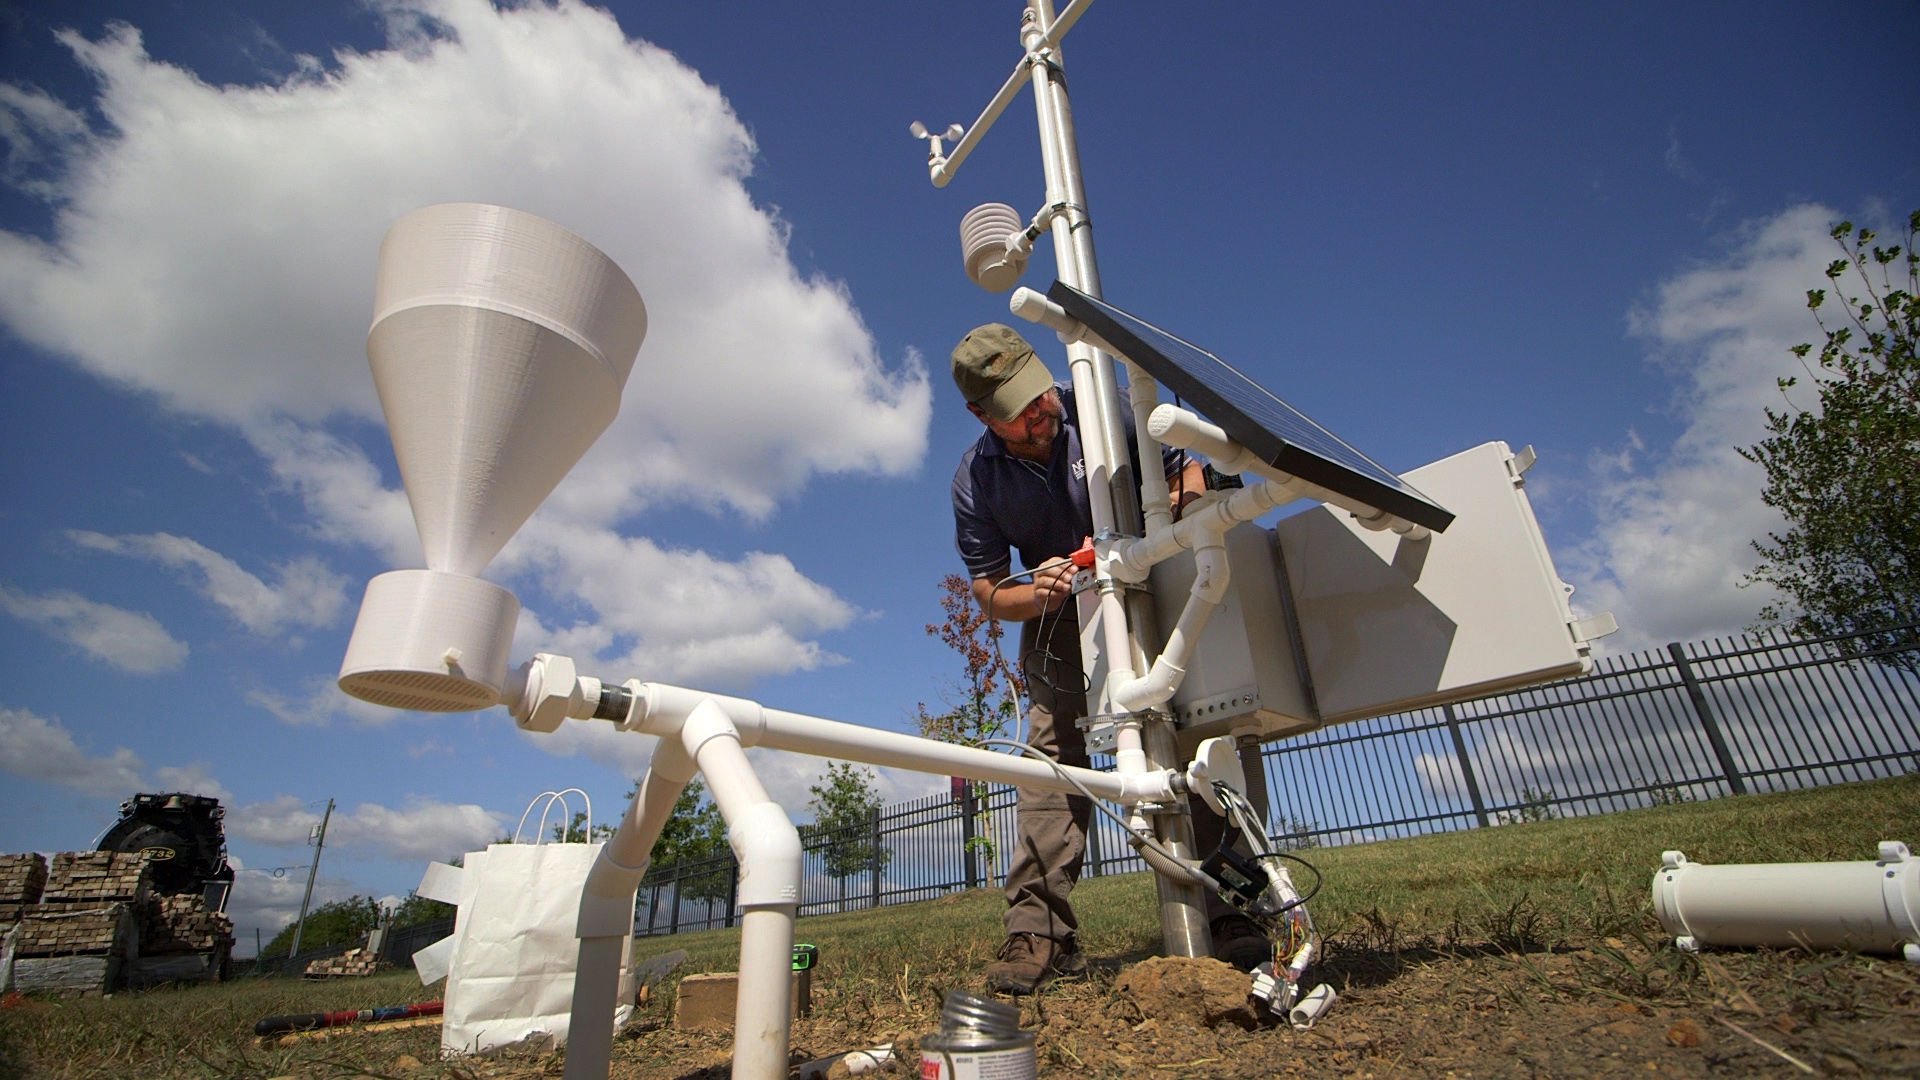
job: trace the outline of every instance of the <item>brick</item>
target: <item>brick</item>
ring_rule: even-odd
[[[680,1030],[711,1030],[730,1031],[734,1024],[734,1013],[738,989],[738,975],[734,973],[705,973],[686,976],[679,984],[674,1013],[674,1027]],[[810,971],[792,972],[793,986],[791,998],[792,1016],[797,1019],[811,1014],[811,975]]]

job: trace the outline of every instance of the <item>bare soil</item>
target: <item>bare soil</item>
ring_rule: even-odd
[[[1330,941],[1326,959],[1312,974],[1338,989],[1338,1004],[1311,1030],[1297,1031],[1231,992],[1246,979],[1218,961],[1162,958],[1099,962],[1086,979],[1055,984],[1022,1003],[1023,1026],[1036,1030],[1039,1077],[1473,1077],[1843,1075],[1920,1075],[1920,968],[1889,958],[1754,951],[1692,957],[1655,942],[1610,939],[1551,948],[1524,941],[1442,945],[1369,941],[1364,930]],[[895,988],[872,986],[820,996],[813,1016],[795,1022],[792,1043],[796,1064],[891,1041],[901,1058],[872,1076],[918,1077],[917,1038],[938,1029],[938,987],[909,987],[910,969]],[[726,1035],[679,1032],[657,1013],[630,1024],[615,1052],[615,1078],[717,1078],[727,1076],[731,1043]],[[476,1077],[538,1074],[476,1071]]]

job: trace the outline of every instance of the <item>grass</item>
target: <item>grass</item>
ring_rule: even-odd
[[[1854,957],[1784,952],[1682,954],[1667,946],[1649,910],[1648,887],[1663,850],[1680,849],[1697,863],[1868,860],[1882,839],[1920,843],[1920,775],[1885,781],[1664,806],[1599,817],[1558,820],[1304,852],[1326,879],[1310,909],[1328,939],[1325,969],[1349,987],[1385,987],[1437,957],[1460,960],[1501,975],[1497,990],[1467,985],[1445,989],[1467,1008],[1551,1009],[1558,1003],[1608,1001],[1637,1006],[1717,1001],[1728,1008],[1705,1026],[1736,1045],[1783,1040],[1777,1031],[1798,1015],[1858,1015],[1896,1025],[1911,1023],[1914,979],[1897,964],[1861,967]],[[253,1022],[270,1015],[402,1004],[441,996],[403,971],[350,981],[255,980],[82,999],[38,999],[0,1009],[0,1077],[450,1077],[533,1076],[555,1071],[553,1059],[522,1055],[495,1062],[439,1062],[437,1027],[328,1039],[262,1043],[251,1036]],[[976,979],[999,943],[1000,895],[975,889],[924,903],[802,920],[798,937],[821,947],[814,1015],[836,1026],[817,1038],[848,1046],[898,1031],[929,1030],[944,989]],[[1075,894],[1085,947],[1112,969],[1155,953],[1159,932],[1153,881],[1138,874],[1085,880]],[[636,960],[684,948],[690,957],[652,997],[642,1025],[661,1026],[673,979],[693,972],[733,970],[738,956],[738,931],[720,930],[638,941]],[[626,1040],[619,1051],[637,1076],[652,1076],[656,1052],[680,1075],[701,1065],[698,1054],[662,1033],[664,1044]]]

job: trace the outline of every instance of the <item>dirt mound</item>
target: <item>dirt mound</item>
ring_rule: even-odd
[[[1124,970],[1115,982],[1114,991],[1137,1009],[1143,1018],[1215,1028],[1227,1023],[1251,1031],[1261,1023],[1249,996],[1250,976],[1215,958],[1158,957],[1142,961]]]

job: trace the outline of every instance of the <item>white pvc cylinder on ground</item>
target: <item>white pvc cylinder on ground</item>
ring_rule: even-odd
[[[1882,841],[1877,861],[1806,863],[1709,865],[1691,863],[1680,851],[1667,851],[1651,885],[1654,911],[1678,947],[1692,952],[1703,946],[1765,946],[1845,949],[1899,955],[1920,964],[1920,864],[1902,842]]]

